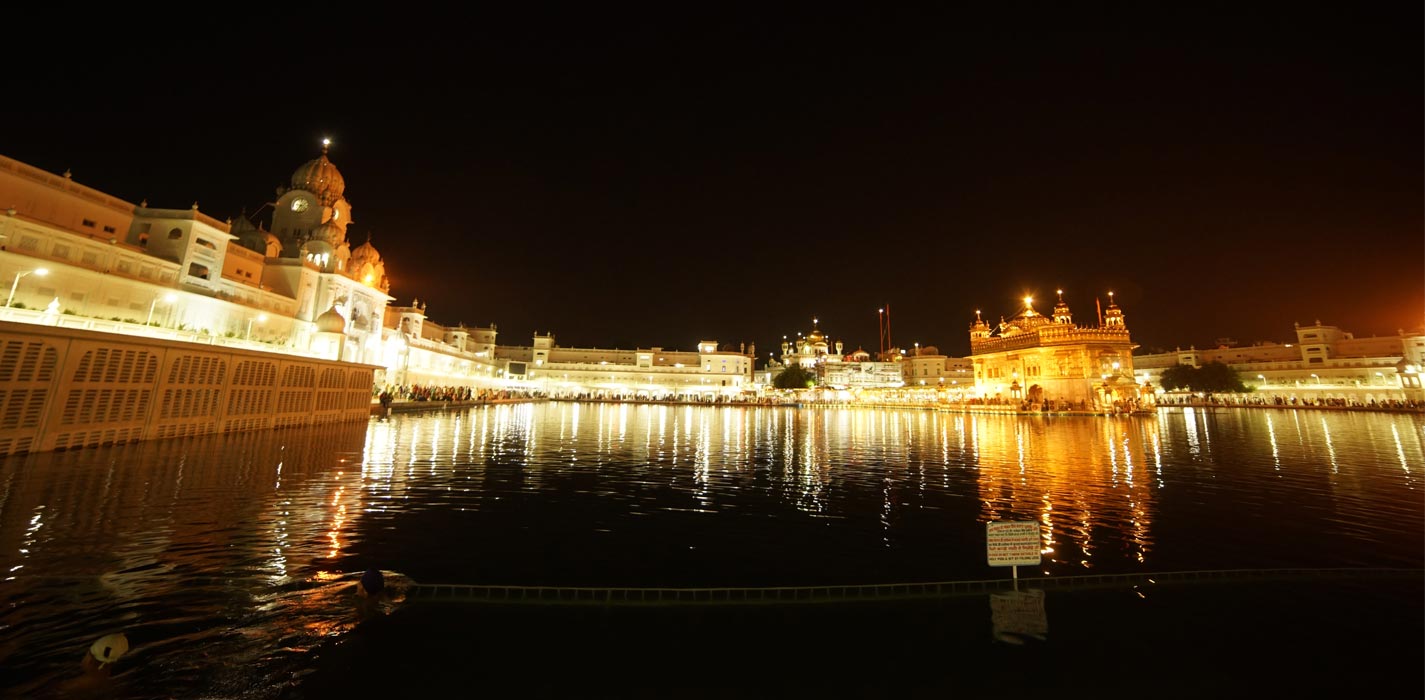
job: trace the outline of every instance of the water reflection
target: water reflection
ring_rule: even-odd
[[[0,647],[8,666],[43,684],[70,670],[79,650],[104,630],[125,628],[135,644],[126,678],[189,688],[226,678],[212,658],[229,658],[265,669],[293,663],[318,640],[348,633],[360,621],[343,601],[356,575],[373,566],[427,582],[595,586],[746,586],[817,585],[998,578],[1003,573],[984,566],[983,522],[1028,519],[1040,524],[1044,557],[1034,576],[1273,566],[1420,566],[1425,544],[1425,511],[1414,484],[1425,438],[1418,416],[1241,410],[1164,410],[1154,417],[1021,417],[879,410],[545,403],[398,415],[364,425],[234,434],[13,458],[0,462],[0,563],[4,570]],[[189,658],[194,643],[210,651],[209,660]]]
[[[989,596],[994,641],[1018,645],[1033,641],[1046,641],[1049,630],[1045,602],[1045,591],[1036,589],[1021,591],[1017,590],[994,593]]]

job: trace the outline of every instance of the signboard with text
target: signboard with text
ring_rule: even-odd
[[[1041,563],[1040,525],[1034,521],[996,521],[987,523],[987,557],[989,566],[1022,566],[1037,565]]]

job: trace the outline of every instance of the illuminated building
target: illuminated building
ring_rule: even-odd
[[[716,397],[733,397],[752,390],[752,368],[756,345],[744,344],[736,350],[719,348],[715,341],[700,341],[696,352],[666,350],[660,347],[631,350],[563,347],[556,345],[553,334],[535,333],[530,346],[494,346],[493,351],[504,380],[543,391],[554,397],[577,397],[632,399],[710,399]]]
[[[497,331],[495,326],[467,328],[462,324],[450,328],[432,321],[425,316],[426,305],[414,299],[410,306],[387,306],[381,359],[386,371],[378,374],[378,384],[440,386],[465,386],[479,388],[501,385],[502,371],[494,353]]]
[[[353,212],[345,197],[345,181],[323,148],[319,156],[297,167],[273,203],[271,231],[251,217],[222,221],[200,212],[197,203],[180,210],[132,204],[74,181],[69,173],[58,175],[0,156],[0,202],[7,206],[0,218],[0,278],[11,282],[13,292],[0,312],[1,320],[137,335],[378,365],[377,383],[477,386],[496,381],[492,353],[494,329],[447,329],[424,320],[424,306],[388,314],[389,284],[382,257],[369,240],[353,248],[346,238]],[[489,332],[484,354],[465,339]]]
[[[951,401],[959,401],[965,399],[967,394],[975,396],[974,367],[973,361],[969,358],[954,357],[941,354],[935,346],[921,347],[917,344],[911,353],[905,355],[901,365],[904,384],[908,387],[932,388],[946,392],[944,399]]]
[[[1216,349],[1200,350],[1194,348],[1134,357],[1134,368],[1138,381],[1158,387],[1163,370],[1180,365],[1198,367],[1211,362],[1223,363],[1236,371],[1243,383],[1254,389],[1250,397],[1271,401],[1342,401],[1366,406],[1388,400],[1425,400],[1421,385],[1422,368],[1425,364],[1425,327],[1410,333],[1400,329],[1395,336],[1358,338],[1336,326],[1325,325],[1318,320],[1312,325],[1295,324],[1296,343],[1259,343],[1243,347],[1224,339]]]
[[[1104,409],[1114,406],[1134,405],[1143,398],[1143,392],[1135,382],[1133,371],[1132,343],[1121,311],[1110,294],[1109,305],[1098,325],[1093,327],[1076,325],[1061,290],[1052,317],[1041,316],[1032,306],[1033,299],[1026,296],[1022,310],[1011,319],[992,326],[981,319],[979,310],[970,329],[970,344],[976,390],[981,400],[1070,407],[1080,406]]]
[[[813,330],[805,336],[799,334],[796,340],[783,339],[780,361],[774,359],[768,362],[767,384],[788,367],[799,366],[815,375],[818,386],[835,389],[865,389],[898,387],[904,384],[899,355],[892,361],[873,361],[869,353],[859,349],[848,355],[843,355],[843,342],[831,340],[817,328],[817,320],[813,318]]]

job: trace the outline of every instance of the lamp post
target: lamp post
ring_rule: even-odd
[[[253,322],[255,320],[263,324],[267,319],[266,313],[260,314],[255,318],[248,318],[246,330],[245,339],[249,341],[251,340],[251,330]]]
[[[1259,380],[1262,386],[1266,384],[1266,379],[1263,374],[1259,374],[1258,377]]]
[[[151,325],[154,309],[157,302],[161,300],[170,304],[176,300],[176,295],[172,293],[168,293],[161,297],[155,297],[151,303],[147,318],[145,324],[146,326]]]
[[[47,275],[50,272],[45,268],[38,268],[33,270],[19,271],[15,275],[5,307],[8,308],[11,306],[19,280],[24,276],[32,273],[42,277]]]
[[[1314,373],[1313,372],[1310,376],[1314,379],[1316,384],[1319,386],[1321,385],[1321,381],[1318,375]]]

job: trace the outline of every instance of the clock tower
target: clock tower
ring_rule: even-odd
[[[303,248],[316,234],[334,249],[350,250],[346,243],[346,229],[351,220],[349,203],[344,199],[344,179],[328,157],[330,139],[324,139],[321,155],[301,166],[292,175],[289,188],[279,188],[272,221],[272,230],[282,244],[282,257],[299,257],[303,255]]]

